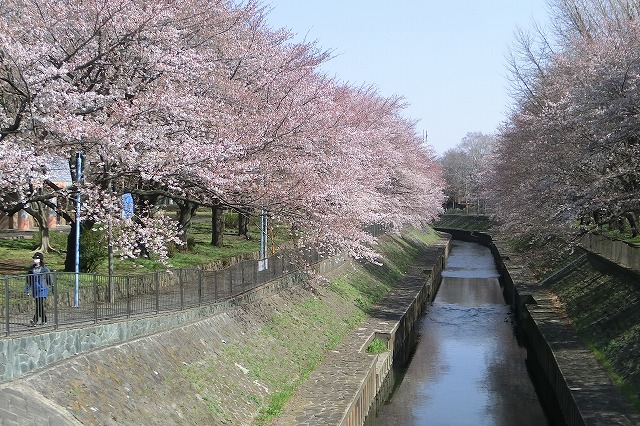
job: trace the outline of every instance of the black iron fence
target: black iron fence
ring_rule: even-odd
[[[47,323],[35,325],[57,329],[62,326],[76,324],[95,324],[102,321],[181,310],[211,304],[228,299],[255,288],[269,281],[280,278],[299,268],[300,264],[313,264],[321,260],[317,251],[310,250],[299,253],[280,253],[263,260],[245,260],[223,269],[212,270],[198,269],[177,269],[173,271],[131,275],[104,275],[80,273],[50,272],[50,291],[44,302]],[[27,275],[4,276],[4,291],[0,296],[5,336],[29,329],[36,310],[36,300],[26,292]]]

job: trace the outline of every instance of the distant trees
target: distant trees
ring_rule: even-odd
[[[75,182],[83,197],[83,229],[108,225],[113,231],[115,248],[122,256],[154,255],[165,258],[168,244],[185,241],[193,213],[198,206],[227,206],[246,213],[263,209],[295,230],[300,245],[310,240],[331,250],[348,249],[353,256],[373,256],[369,243],[374,240],[362,230],[365,224],[380,223],[394,225],[427,223],[440,212],[443,199],[441,173],[430,148],[423,146],[413,124],[400,116],[404,105],[399,97],[383,98],[370,88],[345,85],[318,72],[318,66],[331,57],[312,43],[293,43],[287,30],[272,30],[265,25],[265,9],[253,0],[235,4],[223,0],[147,1],[6,0],[0,7],[0,212],[15,212],[34,200],[54,207],[74,204],[73,191],[46,182],[47,159],[54,155],[68,158],[74,180],[77,175],[75,154],[83,152],[83,182]],[[134,217],[122,219],[122,194],[131,193],[135,201]],[[173,199],[180,210],[177,220],[166,215],[160,205],[162,199]],[[57,211],[74,221],[73,210]],[[53,204],[54,197],[69,202]]]
[[[466,135],[457,146],[446,151],[440,160],[443,168],[443,174],[445,182],[445,194],[447,198],[447,207],[455,209],[463,208],[466,212],[480,213],[486,211],[486,199],[487,195],[485,178],[492,156],[493,149],[496,142],[496,137],[492,135],[487,135],[480,132],[471,132]]]
[[[511,231],[540,242],[548,241],[556,235],[567,240],[582,230],[605,225],[615,228],[624,227],[638,234],[638,216],[640,212],[640,122],[638,118],[640,107],[640,4],[621,0],[559,0],[551,2],[555,35],[553,44],[545,37],[522,36],[511,62],[516,105],[501,131],[490,181],[495,184],[493,194],[504,223]]]

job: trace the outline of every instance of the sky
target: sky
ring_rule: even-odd
[[[532,29],[534,21],[546,25],[549,11],[544,0],[265,0],[263,4],[269,7],[268,24],[271,28],[286,28],[295,34],[294,41],[314,41],[324,50],[331,50],[335,56],[321,67],[320,71],[356,86],[373,85],[381,96],[401,95],[409,106],[401,114],[407,118],[418,121],[416,131],[427,136],[427,142],[440,155],[459,144],[468,132],[495,133],[500,123],[506,119],[510,103],[507,61],[508,48],[514,44],[516,29]]]

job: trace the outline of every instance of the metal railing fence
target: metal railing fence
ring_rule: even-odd
[[[296,270],[301,263],[314,264],[322,259],[317,251],[309,249],[302,252],[277,254],[267,258],[268,269],[260,268],[265,264],[257,260],[244,260],[223,269],[212,270],[196,269],[177,269],[173,271],[131,275],[104,275],[83,273],[77,274],[77,286],[75,273],[61,272],[50,272],[50,291],[44,302],[47,324],[37,326],[57,329],[62,326],[77,324],[96,324],[103,321],[142,315],[150,315],[213,304],[233,297],[255,288],[269,281],[280,278]],[[4,276],[4,290],[0,296],[5,336],[29,329],[36,309],[35,299],[26,293],[27,275]],[[76,289],[78,303],[75,307]]]

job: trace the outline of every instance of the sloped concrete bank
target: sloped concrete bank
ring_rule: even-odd
[[[309,276],[302,273],[293,273],[283,279],[270,282],[257,289],[220,304],[150,317],[138,318],[96,326],[8,338],[2,340],[2,364],[6,379],[0,387],[0,424],[50,424],[54,425],[81,424],[89,425],[128,424],[226,424],[237,425],[250,424],[257,413],[256,400],[269,398],[270,389],[258,380],[250,380],[247,367],[229,362],[229,356],[245,347],[261,346],[260,337],[253,334],[281,309],[313,296],[316,291],[309,284]],[[347,262],[344,256],[336,256],[315,266],[317,274],[326,274],[343,267]],[[191,375],[201,368],[210,371],[212,382],[205,392]],[[278,353],[266,342],[263,346],[264,351]],[[331,299],[328,303],[341,307],[342,301]]]
[[[577,283],[583,279],[588,280],[590,266],[581,262],[587,255],[550,277],[543,283],[538,283],[518,259],[518,255],[509,252],[507,245],[500,241],[494,242],[489,234],[461,230],[439,229],[453,234],[453,238],[480,243],[491,248],[502,276],[501,281],[505,297],[515,310],[519,320],[519,325],[528,350],[528,364],[537,383],[541,397],[552,407],[556,406],[560,413],[551,413],[552,421],[569,425],[640,425],[640,417],[615,385],[580,337],[558,299],[548,288],[555,282],[564,279],[572,272],[578,271]],[[603,309],[597,304],[603,302],[601,298],[591,300],[591,306],[583,306],[583,309]],[[627,271],[619,270],[618,274],[627,274]],[[612,295],[616,290],[610,287],[609,291]]]

